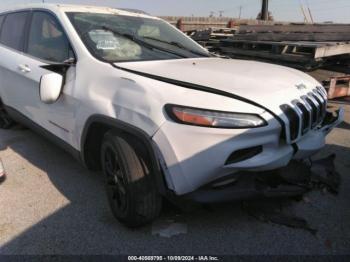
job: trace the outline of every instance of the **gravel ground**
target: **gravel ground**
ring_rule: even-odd
[[[300,202],[290,201],[288,210],[306,219],[312,227],[317,229],[318,233],[314,235],[307,231],[259,221],[252,217],[242,210],[240,203],[225,204],[194,210],[186,214],[168,207],[155,224],[138,230],[127,229],[114,220],[108,207],[103,185],[100,174],[86,171],[70,156],[39,136],[28,130],[14,130],[8,131],[0,130],[0,156],[9,178],[0,187],[0,254],[25,254],[40,255],[105,254],[111,255],[124,254],[209,254],[213,255],[234,254],[305,254],[309,255],[332,254],[350,254],[350,106],[346,105],[346,121],[328,137],[327,146],[319,155],[326,156],[333,152],[337,154],[336,166],[342,177],[342,186],[338,196],[317,192],[310,193],[305,200]],[[179,230],[183,233],[167,239],[152,233],[164,225],[173,221],[179,223],[172,226],[174,230]]]

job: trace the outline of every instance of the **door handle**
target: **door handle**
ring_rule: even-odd
[[[22,64],[18,66],[18,69],[23,73],[27,73],[31,72],[31,70],[28,65],[22,65]]]

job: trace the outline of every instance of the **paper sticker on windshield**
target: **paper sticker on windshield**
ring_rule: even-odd
[[[99,40],[97,43],[96,47],[97,49],[108,50],[113,50],[117,49],[118,45],[117,41],[109,40]]]
[[[94,30],[88,33],[92,41],[94,41],[96,44],[96,48],[100,50],[113,50],[117,49],[120,44],[119,43],[115,36],[111,32],[107,32],[103,30]]]

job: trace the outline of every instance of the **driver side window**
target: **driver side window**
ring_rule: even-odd
[[[53,62],[62,62],[74,56],[72,49],[71,49],[69,41],[61,27],[55,18],[51,15],[45,12],[34,12],[33,15],[30,29],[27,49],[27,53],[35,57],[45,60]]]

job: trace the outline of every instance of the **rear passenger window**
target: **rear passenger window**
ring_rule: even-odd
[[[55,62],[62,62],[73,56],[72,53],[69,42],[64,32],[61,27],[53,16],[47,13],[43,12],[34,12],[31,25],[29,36],[27,53],[33,56],[41,59],[50,61]]]
[[[19,13],[14,13],[6,15],[6,17],[3,22],[0,38],[0,42],[5,45],[14,49],[22,51],[23,47],[24,31],[28,14],[28,12],[17,12]]]

